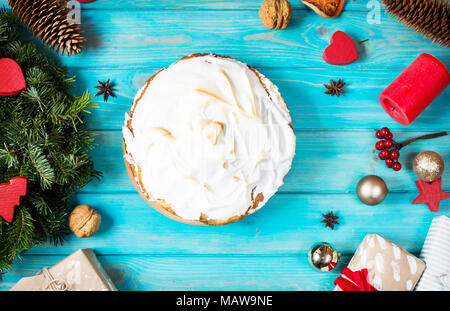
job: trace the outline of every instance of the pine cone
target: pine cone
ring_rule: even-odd
[[[398,21],[420,33],[434,42],[438,42],[439,45],[450,47],[450,9],[448,0],[411,0],[407,1],[403,0],[382,0],[382,5],[386,7],[386,11],[392,16],[396,16]]]
[[[81,34],[82,30],[80,24],[69,24],[67,16],[71,12],[67,7],[67,0],[9,0],[9,3],[15,13],[21,21],[25,23],[29,30],[33,31],[33,35],[41,39],[44,44],[52,49],[56,49],[57,54],[60,50],[62,55],[66,53],[69,55],[81,53],[83,43],[85,39]]]

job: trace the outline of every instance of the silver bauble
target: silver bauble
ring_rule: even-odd
[[[442,158],[438,153],[431,151],[425,151],[418,154],[415,158],[413,162],[413,169],[416,176],[423,181],[428,182],[432,182],[438,179],[442,176],[444,169],[444,162]]]
[[[368,175],[363,178],[358,182],[356,191],[357,195],[361,202],[367,205],[371,205],[371,206],[379,204],[385,199],[389,191],[383,179],[375,175]]]
[[[335,268],[340,257],[340,253],[335,250],[329,243],[325,242],[321,242],[316,244],[311,247],[308,253],[308,260],[312,267],[321,272],[326,272],[330,271]]]

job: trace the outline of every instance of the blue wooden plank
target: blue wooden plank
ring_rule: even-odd
[[[316,69],[258,68],[260,72],[268,77],[278,86],[290,109],[295,129],[356,128],[363,128],[367,129],[385,126],[392,128],[406,129],[385,113],[378,101],[378,95],[402,72],[398,70],[347,70],[338,67],[332,71],[327,71]],[[97,80],[105,81],[111,79],[116,85],[116,98],[109,97],[108,103],[104,103],[102,97],[93,98],[98,106],[88,118],[89,124],[93,129],[119,129],[123,125],[125,112],[129,111],[134,98],[139,88],[143,86],[148,78],[161,68],[114,69],[104,68],[73,68],[69,70],[77,76],[76,93],[81,94],[87,89],[94,95],[98,90],[93,87],[99,84]],[[408,129],[441,130],[450,129],[450,107],[447,102],[450,97],[450,88],[447,88],[421,115]],[[330,84],[329,79],[336,81],[341,78],[347,83],[345,87],[346,93],[339,97],[324,94],[325,88],[322,84]]]
[[[450,158],[448,147],[450,140],[450,136],[443,137],[426,141],[418,141],[404,148],[401,152],[400,162],[405,166],[401,171],[397,172],[387,168],[374,153],[374,146],[377,140],[373,130],[362,130],[340,129],[338,130],[301,130],[297,131],[296,153],[291,170],[285,179],[285,183],[279,190],[283,192],[312,192],[316,193],[343,192],[354,192],[358,180],[366,174],[375,174],[383,177],[392,191],[403,191],[418,192],[414,182],[416,178],[412,169],[412,161],[419,152],[426,150],[433,150],[440,153],[445,161],[449,164]],[[84,188],[82,192],[125,191],[134,191],[134,187],[129,180],[122,158],[122,133],[118,131],[95,131],[97,147],[91,153],[96,168],[104,173],[104,178],[100,181],[94,181]],[[394,132],[399,142],[428,133],[412,131],[399,130]],[[445,189],[450,190],[450,170],[446,169],[443,176],[443,185]]]
[[[422,52],[429,52],[441,58],[446,64],[450,64],[450,55],[444,47],[438,47],[411,30],[406,29],[393,19],[383,15],[379,25],[368,24],[366,20],[366,12],[354,12],[338,19],[326,19],[307,11],[294,11],[290,26],[286,30],[275,31],[269,30],[263,26],[256,11],[246,10],[215,10],[207,12],[195,10],[163,10],[154,15],[145,10],[134,10],[122,15],[113,10],[90,10],[83,13],[82,26],[88,39],[85,51],[79,55],[59,57],[66,65],[99,68],[134,68],[143,66],[156,68],[165,67],[182,56],[200,52],[213,52],[231,56],[257,67],[279,67],[288,68],[297,67],[320,68],[335,71],[336,67],[325,63],[322,58],[322,53],[328,44],[331,36],[336,30],[343,30],[353,36],[355,41],[370,39],[359,46],[361,56],[357,61],[344,67],[353,69],[382,68],[404,68]]]
[[[96,248],[98,254],[109,255],[116,254],[203,255],[246,254],[295,255],[307,251],[315,242],[326,241],[333,244],[343,253],[349,254],[354,252],[366,233],[379,233],[411,252],[420,252],[425,237],[433,216],[450,215],[450,200],[442,201],[439,212],[431,213],[425,205],[410,204],[419,193],[391,193],[381,205],[371,207],[361,204],[355,194],[277,194],[259,211],[237,222],[222,226],[195,226],[179,223],[160,214],[152,208],[136,193],[92,193],[75,195],[73,204],[89,204],[96,209],[102,217],[102,224],[98,233],[91,238],[81,239],[71,234],[67,243],[58,247],[47,244],[33,248],[28,254],[67,254],[80,248],[91,247]],[[339,218],[340,225],[333,230],[324,227],[322,214],[332,210]]]
[[[333,282],[338,275],[338,270],[328,273],[317,272],[310,267],[305,255],[285,256],[193,256],[189,257],[177,256],[125,256],[98,256],[98,258],[118,289],[127,291],[134,290],[218,290],[222,291],[241,290],[292,290],[297,291],[330,290],[334,288]],[[34,275],[46,266],[50,266],[61,260],[64,256],[25,256],[24,261],[16,263],[13,271],[5,275],[0,283],[0,290],[8,290],[23,277]],[[349,256],[343,256],[342,261],[349,261]]]
[[[228,290],[331,290],[335,275],[316,273],[307,265],[305,253],[312,244],[319,241],[332,242],[340,252],[352,254],[366,233],[379,233],[411,252],[419,253],[432,217],[449,214],[450,200],[442,201],[440,213],[430,213],[426,206],[409,204],[417,196],[411,165],[414,154],[428,149],[440,152],[448,163],[448,138],[416,143],[401,153],[406,168],[398,173],[388,170],[376,160],[372,152],[375,140],[370,129],[387,125],[402,139],[433,131],[450,129],[449,90],[445,92],[414,124],[407,128],[400,127],[381,110],[377,101],[378,94],[420,53],[427,52],[439,57],[446,65],[450,65],[450,55],[446,49],[438,47],[383,14],[380,26],[366,23],[367,10],[365,1],[348,1],[341,17],[331,20],[321,18],[298,2],[293,2],[295,11],[288,29],[280,31],[269,31],[261,24],[257,12],[261,1],[176,0],[132,0],[114,1],[100,0],[83,6],[82,21],[88,40],[88,48],[79,56],[57,57],[78,75],[77,92],[87,88],[93,91],[97,79],[105,80],[109,78],[117,82],[119,97],[99,105],[88,122],[97,131],[99,147],[92,152],[96,167],[106,173],[103,182],[94,182],[73,198],[73,204],[89,203],[101,213],[103,222],[99,232],[90,239],[79,239],[72,235],[64,246],[56,247],[46,244],[31,250],[0,283],[0,290],[8,290],[19,278],[33,274],[43,267],[51,265],[79,248],[93,247],[120,290],[203,290],[207,289]],[[291,109],[297,133],[297,152],[292,169],[279,193],[263,209],[239,222],[221,227],[196,227],[178,223],[159,214],[148,206],[134,190],[123,167],[119,129],[137,89],[151,73],[192,52],[215,52],[235,57],[258,68],[279,86]],[[349,32],[356,40],[370,39],[359,47],[361,59],[349,66],[337,67],[325,64],[320,55],[337,29]],[[357,180],[370,172],[383,176],[393,192],[380,206],[370,207],[360,204],[354,192]],[[348,94],[339,98],[330,98],[323,94],[323,85],[330,79],[343,78],[348,84]],[[321,213],[332,210],[340,217],[341,224],[333,231],[323,228]],[[450,174],[448,169],[444,176],[444,187],[450,190]]]

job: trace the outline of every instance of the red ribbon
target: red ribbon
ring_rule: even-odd
[[[364,269],[356,271],[353,271],[345,267],[342,272],[343,276],[338,277],[334,282],[334,284],[339,286],[343,291],[377,291],[377,289],[372,286],[369,282],[368,275],[368,270]]]

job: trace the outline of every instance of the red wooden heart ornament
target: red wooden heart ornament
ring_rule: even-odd
[[[324,50],[323,54],[323,58],[327,63],[335,65],[344,65],[349,64],[353,62],[358,58],[358,54],[357,49],[352,39],[345,33],[341,31],[336,31],[332,36],[330,41],[330,45]]]
[[[24,76],[20,67],[14,60],[7,58],[2,58],[0,61],[0,96],[9,96],[16,95],[20,93],[26,89],[26,85]]]
[[[25,195],[27,191],[27,178],[20,176],[13,178],[7,183],[0,184],[0,217],[3,217],[6,221],[10,223],[12,221],[14,213],[14,207],[20,204],[20,197]]]

